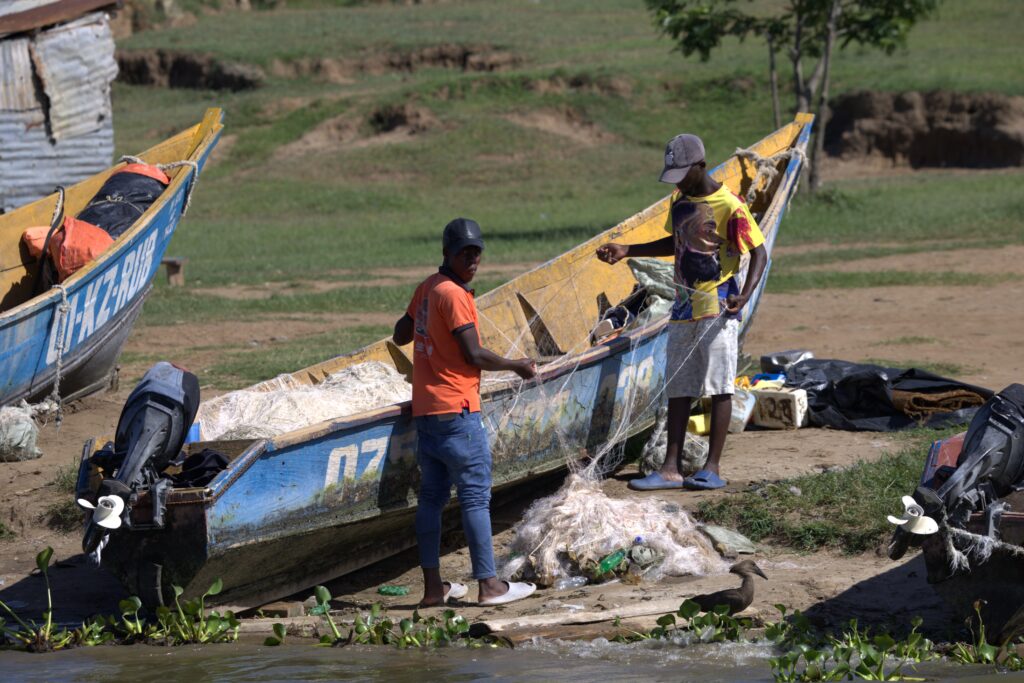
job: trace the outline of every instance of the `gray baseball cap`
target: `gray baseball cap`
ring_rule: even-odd
[[[705,151],[703,143],[700,138],[694,135],[684,133],[678,135],[668,142],[665,152],[665,165],[659,181],[666,183],[677,184],[682,180],[693,165],[705,159]]]
[[[443,234],[443,246],[452,257],[468,246],[475,246],[483,250],[484,246],[481,229],[477,222],[471,219],[463,218],[456,218],[446,225]]]

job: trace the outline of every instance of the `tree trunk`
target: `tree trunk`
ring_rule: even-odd
[[[794,86],[797,112],[807,112],[810,108],[810,103],[806,92],[802,66],[802,47],[803,25],[803,17],[798,14],[796,18],[793,41],[793,45],[790,51],[790,57],[793,65],[794,79]]]
[[[821,86],[818,103],[818,109],[815,121],[816,131],[809,180],[810,191],[814,192],[819,189],[821,181],[820,176],[820,165],[824,159],[824,143],[830,80],[831,55],[834,47],[837,28],[842,6],[840,0],[833,0],[827,27],[826,41],[822,60],[823,66]]]
[[[774,124],[776,130],[781,127],[781,117],[778,87],[778,74],[776,62],[776,51],[773,39],[770,34],[767,39],[769,54],[770,86],[772,105]]]

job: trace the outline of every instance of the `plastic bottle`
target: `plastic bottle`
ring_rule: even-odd
[[[562,577],[555,581],[553,588],[557,591],[565,590],[582,587],[588,583],[587,577],[582,576],[572,576],[568,577]]]
[[[620,549],[602,559],[599,565],[602,574],[606,574],[616,568],[621,562],[625,558],[626,552]]]

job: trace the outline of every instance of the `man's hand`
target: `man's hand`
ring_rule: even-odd
[[[609,243],[599,247],[596,251],[597,259],[613,265],[627,256],[629,252],[629,245],[623,245],[615,243]]]
[[[528,358],[525,358],[514,361],[513,371],[523,379],[528,380],[532,379],[536,376],[537,370],[536,362]]]
[[[726,312],[731,315],[735,315],[739,313],[743,306],[746,304],[749,297],[746,295],[741,294],[739,295],[730,295],[726,300]]]

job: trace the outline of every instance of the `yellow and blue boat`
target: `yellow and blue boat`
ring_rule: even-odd
[[[127,525],[111,533],[101,563],[121,579],[127,590],[151,604],[172,599],[171,584],[183,587],[186,596],[199,595],[219,577],[226,588],[212,599],[238,609],[258,606],[378,561],[411,546],[419,475],[414,452],[415,430],[407,402],[327,421],[272,438],[188,444],[193,452],[210,446],[228,454],[230,465],[203,488],[175,488],[168,493],[159,525],[153,523],[152,503],[141,490]],[[528,355],[542,360],[538,381],[524,385],[515,379],[484,382],[482,410],[491,440],[495,494],[566,467],[566,452],[578,454],[637,433],[652,423],[663,386],[667,318],[657,319],[605,341],[592,342],[591,332],[607,305],[626,299],[637,282],[628,268],[598,262],[594,249],[607,242],[641,243],[663,237],[670,202],[667,197],[591,239],[478,298],[483,344],[499,353]],[[801,114],[792,122],[714,168],[713,176],[739,195],[752,197],[751,208],[765,235],[770,259],[783,217],[803,167],[813,116]],[[412,368],[411,351],[384,339],[351,353],[293,372],[292,378],[308,386],[355,364],[377,360],[409,376]],[[93,494],[102,474],[91,470],[89,447],[83,455],[80,483],[93,482],[81,494]],[[743,330],[749,326],[763,290],[763,283],[746,307]],[[773,172],[759,174],[756,162],[770,160]]]
[[[113,381],[118,357],[151,287],[151,282],[185,208],[188,194],[218,141],[222,127],[221,110],[211,108],[200,123],[139,155],[145,162],[156,165],[182,161],[191,162],[168,172],[172,182],[149,208],[106,252],[67,278],[60,288],[34,292],[38,264],[22,245],[22,234],[27,227],[50,224],[59,197],[56,193],[0,216],[0,406],[44,397],[59,382],[59,395],[65,400],[77,399],[104,388]],[[71,217],[81,211],[111,175],[123,165],[118,164],[66,189],[63,212]]]

